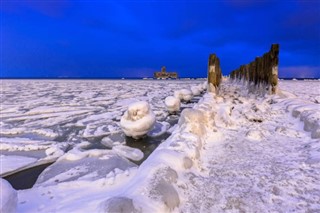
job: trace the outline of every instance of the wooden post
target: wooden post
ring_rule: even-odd
[[[218,92],[218,88],[221,82],[222,75],[220,65],[220,61],[216,54],[210,54],[208,62],[208,92]]]
[[[270,88],[270,93],[275,95],[277,91],[278,79],[278,69],[279,57],[278,59],[279,51],[279,44],[272,44],[270,51],[266,53],[261,57],[256,57],[254,61],[246,65],[240,66],[240,68],[235,70],[231,72],[230,77],[231,79],[235,80],[235,79],[248,81],[249,85],[253,84],[254,89],[257,90],[261,85],[266,86]]]

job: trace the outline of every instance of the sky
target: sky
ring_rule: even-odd
[[[228,75],[232,70],[237,69],[240,65],[249,63],[257,56],[261,56],[269,50],[272,43],[280,43],[279,64],[279,77],[313,78],[320,78],[320,1],[314,0],[273,1],[255,0],[214,0],[184,1],[170,0],[166,1],[154,0],[138,1],[80,0],[1,0],[1,52],[0,78],[23,78],[27,77],[48,78],[62,77],[83,78],[113,78],[152,77],[153,72],[160,70],[162,66],[166,66],[168,71],[176,71],[182,77],[207,77],[208,54],[215,53],[220,58],[221,68],[224,75]]]

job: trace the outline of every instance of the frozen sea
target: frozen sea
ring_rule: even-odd
[[[2,80],[0,97],[1,101],[0,124],[1,161],[2,165],[0,174],[5,174],[23,168],[54,161],[66,152],[81,144],[81,149],[111,149],[114,144],[127,145],[141,149],[147,155],[163,140],[168,136],[167,130],[177,122],[179,115],[168,115],[164,102],[165,97],[173,94],[175,90],[187,89],[204,81],[205,80],[168,80],[164,81],[154,80]],[[151,105],[151,109],[155,113],[157,121],[155,128],[146,139],[137,141],[125,137],[119,126],[119,122],[128,105],[137,101],[146,101]],[[190,103],[182,104],[182,108],[192,107],[197,98]]]

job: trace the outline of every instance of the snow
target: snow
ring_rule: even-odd
[[[110,135],[100,135],[97,141],[107,146],[112,150],[102,149],[87,149],[92,142],[79,140],[73,147],[42,173],[33,188],[18,191],[19,199],[17,212],[95,212],[116,211],[151,212],[318,212],[320,208],[319,198],[320,164],[320,144],[318,136],[319,110],[318,105],[301,85],[309,82],[288,83],[286,90],[280,86],[285,82],[280,82],[279,95],[264,95],[260,93],[249,93],[247,86],[240,83],[234,83],[224,80],[218,94],[207,93],[200,98],[199,102],[181,112],[178,124],[170,128],[165,120],[166,116],[164,100],[180,87],[170,87],[171,91],[163,90],[134,90],[146,98],[136,98],[140,101],[148,101],[150,110],[155,111],[157,121],[154,126],[148,133],[149,137],[158,133],[171,132],[169,138],[162,142],[139,167],[127,159],[140,159],[140,154],[125,145],[121,137],[110,137],[119,130],[119,121],[111,122],[106,114],[106,119],[94,117],[91,121],[82,122],[83,127],[90,125],[96,130],[102,126],[106,126],[105,132],[111,132]],[[121,115],[131,103],[125,106],[117,106],[111,109],[113,119]],[[118,101],[131,98],[128,93],[121,93],[121,97]],[[99,88],[92,93],[87,93],[89,98],[99,93]],[[94,115],[91,111],[81,118],[82,119]],[[161,84],[167,85],[167,81],[151,81]],[[296,92],[290,87],[299,87],[301,91]],[[97,115],[105,113],[102,109]],[[4,126],[12,124],[4,122]],[[54,153],[54,149],[46,152]],[[146,83],[139,87],[145,88]],[[7,112],[11,113],[8,106]],[[301,99],[299,94],[303,94]]]
[[[155,116],[150,107],[148,103],[144,101],[139,101],[141,102],[135,102],[128,106],[128,109],[121,118],[120,125],[126,136],[132,137],[136,139],[141,137],[145,135],[149,130],[151,130],[156,120]]]
[[[167,96],[165,100],[165,104],[167,108],[167,110],[171,113],[178,112],[180,109],[180,99],[176,97],[172,96],[168,96],[168,98]]]
[[[0,193],[1,197],[0,208],[0,212],[3,213],[15,213],[16,211],[17,203],[18,199],[17,197],[17,193],[7,181],[1,178],[0,179],[0,189],[1,187]]]

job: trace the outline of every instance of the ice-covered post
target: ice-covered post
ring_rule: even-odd
[[[217,92],[218,88],[220,84],[222,75],[221,73],[220,62],[218,57],[214,54],[210,54],[208,64],[208,92]]]
[[[274,94],[277,92],[278,80],[278,68],[279,60],[278,56],[279,52],[279,44],[272,44],[271,49],[269,53],[270,54],[269,58],[270,60],[269,65],[270,63],[269,74],[270,72],[269,78],[269,82],[271,85],[271,93]],[[271,71],[270,69],[271,67]]]

